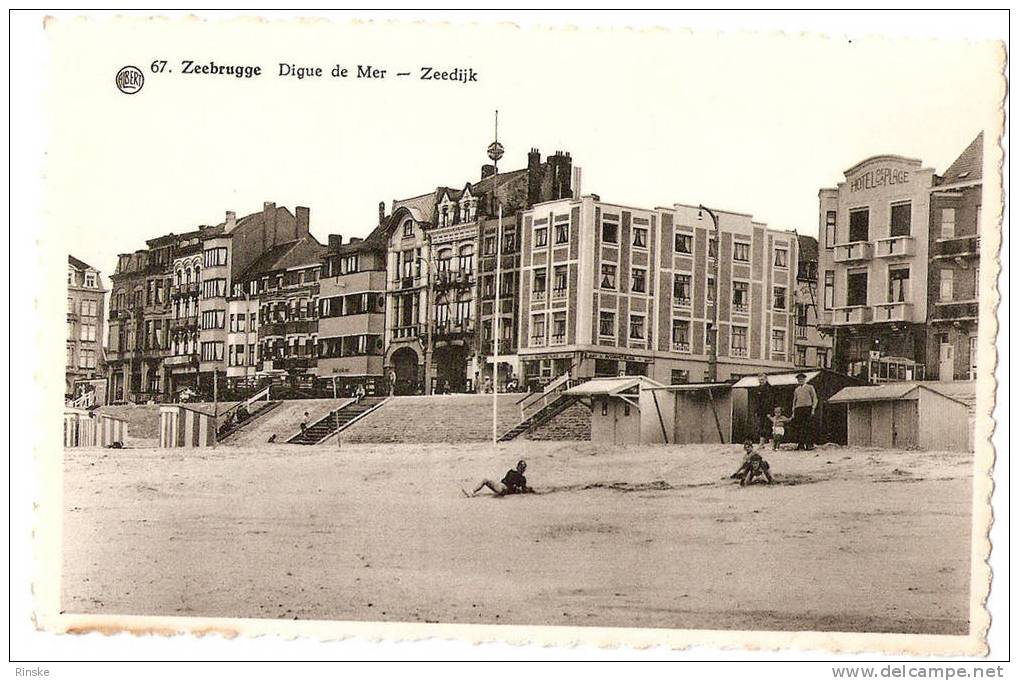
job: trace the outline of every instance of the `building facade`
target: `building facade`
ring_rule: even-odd
[[[520,297],[515,275],[519,254],[520,212],[538,203],[572,196],[573,168],[569,153],[557,152],[542,162],[539,150],[531,149],[526,168],[497,174],[494,165],[483,165],[479,182],[468,182],[460,188],[440,187],[428,194],[394,202],[392,213],[386,218],[387,280],[385,373],[398,393],[424,393],[485,390],[492,382],[492,358],[498,353],[499,367],[496,377],[502,389],[519,375],[519,361],[513,340]],[[500,252],[507,272],[501,279],[498,292],[500,304],[496,313],[495,258]],[[503,344],[493,345],[496,326]]]
[[[931,190],[935,183],[934,169],[923,166],[920,160],[891,155],[870,157],[845,171],[845,181],[819,192],[820,265],[822,314],[826,331],[830,330],[834,339],[834,369],[871,381],[923,380],[927,359],[927,295]]]
[[[91,381],[103,378],[105,371],[104,335],[105,325],[105,302],[106,290],[101,282],[100,271],[73,256],[69,256],[67,279],[67,328],[65,378],[65,397],[76,397],[83,381]]]
[[[603,202],[595,194],[545,203],[523,213],[519,349],[525,383],[539,385],[567,372],[576,377],[642,375],[666,384],[707,380],[711,358],[711,345],[717,337],[717,377],[721,379],[793,368],[793,296],[798,250],[795,234],[769,228],[744,214],[716,210],[719,239],[709,216],[697,208],[679,204],[665,208],[642,209]]]
[[[980,266],[980,227],[982,215],[982,189],[983,137],[982,132],[948,168],[931,189],[931,202],[929,240],[930,265],[927,291],[929,316],[926,374],[930,379],[945,380],[976,380],[979,276]]]
[[[361,384],[369,395],[386,394],[384,378],[386,287],[386,243],[383,230],[380,225],[365,239],[352,239],[345,244],[341,235],[330,235],[322,266],[319,288],[318,352],[318,377],[338,394],[349,395]]]
[[[819,268],[817,239],[806,235],[797,235],[799,250],[799,259],[797,264],[796,287],[794,292],[795,332],[794,363],[796,367],[801,369],[816,368],[831,368],[832,354],[832,335],[820,332],[823,324],[818,287],[818,274]]]

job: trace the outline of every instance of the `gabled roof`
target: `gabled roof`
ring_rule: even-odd
[[[948,184],[965,181],[970,182],[982,179],[983,147],[983,132],[981,132],[967,147],[962,153],[949,167],[942,176],[942,184]]]
[[[77,258],[70,254],[68,257],[69,264],[73,267],[78,270],[93,270],[98,271],[83,261]]]
[[[798,383],[796,376],[802,372],[787,372],[789,373],[771,374],[767,375],[768,384],[773,386],[790,385],[794,385]],[[760,386],[759,376],[747,376],[737,381],[732,387],[735,388],[755,388]],[[803,372],[806,378],[808,384],[821,374],[819,370]]]
[[[908,400],[918,399],[920,391],[929,391],[966,407],[963,402],[941,391],[917,382],[902,382],[863,386],[851,386],[844,388],[829,399],[829,403],[839,403]]]
[[[309,235],[300,239],[283,243],[269,249],[255,260],[244,273],[243,278],[249,279],[259,275],[275,271],[313,265],[319,263],[325,254],[327,249],[316,241],[315,237]]]
[[[618,377],[595,378],[566,390],[564,394],[579,396],[611,396],[630,392],[635,388],[641,387],[650,388],[662,388],[663,384],[643,376],[625,376]]]

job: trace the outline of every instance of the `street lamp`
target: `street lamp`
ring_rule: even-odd
[[[711,339],[710,347],[708,374],[708,380],[712,382],[717,381],[718,342],[718,307],[720,298],[719,294],[720,278],[719,274],[720,252],[720,233],[718,216],[710,209],[702,205],[698,205],[698,220],[703,220],[703,213],[707,213],[712,218],[715,243],[715,253],[713,269],[714,283],[714,298],[712,308],[712,320],[709,335]],[[710,241],[709,243],[709,257],[710,255]]]

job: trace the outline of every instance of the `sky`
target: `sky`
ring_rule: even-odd
[[[565,149],[583,170],[583,190],[610,202],[647,207],[687,202],[747,213],[773,227],[817,235],[817,191],[843,179],[843,171],[866,157],[887,152],[917,158],[942,172],[981,130],[993,125],[1001,96],[1000,51],[989,43],[902,39],[894,40],[668,30],[518,28],[385,23],[137,20],[127,22],[58,20],[46,25],[50,54],[46,180],[48,222],[75,255],[110,275],[118,254],[143,248],[145,239],[221,222],[227,209],[243,215],[260,210],[264,201],[311,207],[311,232],[323,242],[329,233],[363,237],[377,224],[377,205],[478,179],[493,132],[493,111],[499,109],[499,137],[506,149],[502,169],[523,167],[531,146],[547,155]],[[252,79],[180,73],[182,62],[261,65],[265,75]],[[476,69],[479,81],[471,84],[418,80],[421,67]],[[139,66],[147,77],[142,91],[128,97],[113,87],[114,75],[125,63]],[[279,63],[323,68],[326,78],[277,77]],[[354,79],[358,64],[387,69],[387,79]],[[352,70],[349,79],[328,77],[337,63]],[[173,72],[151,73],[151,63],[158,58]],[[393,78],[396,71],[411,71],[410,78]]]

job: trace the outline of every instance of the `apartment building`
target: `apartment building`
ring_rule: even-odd
[[[799,257],[797,265],[796,286],[793,296],[795,317],[794,363],[798,369],[831,368],[833,342],[830,334],[821,332],[822,325],[820,295],[818,288],[818,242],[816,238],[805,235],[797,235],[799,250]]]
[[[929,319],[926,374],[928,378],[945,381],[956,380],[975,380],[977,368],[977,342],[980,257],[980,234],[982,197],[983,135],[982,132],[931,186],[929,244],[930,264],[927,290]]]
[[[719,240],[709,213],[687,205],[658,208],[638,208],[604,202],[596,194],[538,204],[523,214],[519,345],[524,381],[534,386],[569,371],[573,377],[643,375],[668,384],[707,380],[711,358],[711,344],[718,338],[717,373],[719,380],[793,367],[793,294],[799,245],[794,233],[770,229],[745,214],[717,210]]]
[[[98,270],[77,258],[69,255],[67,278],[67,328],[65,378],[65,397],[77,397],[85,381],[92,381],[103,377],[105,366],[104,341],[105,313],[105,290]]]
[[[917,380],[925,378],[927,339],[927,294],[931,189],[935,184],[935,172],[919,160],[892,155],[871,156],[845,171],[845,180],[834,187],[819,191],[820,265],[822,272],[822,317],[834,336],[834,369],[874,382],[897,380]]]
[[[182,235],[177,242],[172,263],[172,283],[170,299],[173,312],[170,330],[170,353],[163,361],[168,394],[175,395],[186,389],[198,392],[199,342],[199,303],[203,256],[202,249],[202,234],[199,229]]]
[[[317,365],[319,379],[338,394],[349,395],[361,384],[369,395],[386,394],[384,367],[386,288],[386,238],[381,224],[365,239],[352,239],[345,244],[341,235],[330,235],[323,261],[319,283],[319,304]]]
[[[519,213],[537,203],[572,196],[572,159],[568,153],[557,152],[542,162],[539,150],[530,150],[526,168],[496,174],[494,165],[483,165],[480,180],[455,187],[442,186],[427,194],[394,202],[391,215],[386,218],[387,281],[385,374],[394,379],[397,393],[482,390],[491,379],[496,308],[494,279],[496,247],[506,246],[502,262],[512,271],[519,256]],[[499,335],[508,341],[499,347],[499,367],[496,377],[502,387],[519,373],[519,363],[502,327],[516,329],[515,314],[519,297],[512,273],[503,278],[509,292],[504,294],[500,284]],[[486,270],[478,277],[479,254]],[[502,211],[501,234],[497,215]],[[489,327],[489,338],[482,334]]]

